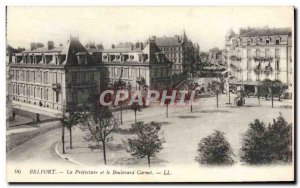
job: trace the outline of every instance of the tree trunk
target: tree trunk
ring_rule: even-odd
[[[70,149],[72,149],[72,128],[69,129],[70,135]]]
[[[272,107],[273,109],[273,99],[274,101],[273,97],[274,99],[273,94],[273,87],[272,89],[273,86],[271,84],[271,97]]]
[[[121,118],[120,116],[121,122],[121,126],[123,124],[122,113],[122,102],[121,104]]]
[[[136,112],[137,111],[134,111],[135,115],[135,123],[137,123]]]
[[[192,113],[193,112],[193,108],[191,103],[190,109]]]
[[[166,106],[166,116],[168,119],[168,103]]]
[[[218,108],[218,92],[216,95],[217,105]]]
[[[260,97],[258,97],[258,104],[260,107]]]
[[[65,141],[64,136],[65,138],[65,132],[64,125],[62,125],[62,150],[64,155],[65,151],[65,147],[64,144],[65,146]]]
[[[105,142],[102,142],[103,148],[103,152],[104,164],[106,165],[107,164],[106,161],[106,147]]]
[[[150,156],[147,156],[148,164],[149,170],[150,168]]]

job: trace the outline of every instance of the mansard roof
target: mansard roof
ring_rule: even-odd
[[[292,32],[291,28],[258,28],[249,28],[251,29],[241,30],[240,32],[240,36],[245,37],[263,36],[267,36],[282,35],[286,35],[291,36],[292,34]]]
[[[47,47],[43,47],[37,48],[33,50],[26,50],[19,53],[18,54],[26,55],[27,54],[31,55],[32,54],[42,54],[46,55],[48,54],[52,55],[52,53],[57,53],[61,55],[66,55],[66,60],[61,64],[64,65],[74,65],[78,63],[77,55],[81,55],[83,54],[87,55],[87,58],[88,64],[92,64],[95,63],[91,57],[88,52],[85,48],[80,42],[78,38],[72,37],[71,37],[65,45],[60,46],[49,49]]]
[[[181,45],[183,42],[179,36],[169,37],[163,36],[165,37],[153,37],[153,39],[158,46],[174,46]]]

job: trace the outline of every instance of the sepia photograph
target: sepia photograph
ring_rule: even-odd
[[[152,183],[193,182],[197,183],[294,182],[295,178],[295,65],[295,10],[293,6],[229,7],[186,6],[182,7],[110,6],[6,6],[6,58],[5,62],[6,84],[6,178],[9,183],[26,182],[37,183],[41,182]]]

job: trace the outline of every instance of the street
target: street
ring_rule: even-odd
[[[6,156],[7,160],[7,162],[20,163],[40,162],[45,162],[54,163],[58,165],[62,164],[66,165],[70,163],[65,160],[60,158],[55,152],[55,146],[58,141],[60,141],[61,137],[61,128],[57,128],[43,133],[27,141],[20,145],[19,145],[7,152]],[[46,123],[49,124],[55,124],[52,122],[50,123]]]

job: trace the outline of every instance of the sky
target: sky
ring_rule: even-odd
[[[83,45],[89,42],[103,43],[105,48],[110,48],[111,44],[117,44],[120,42],[130,42],[145,41],[151,36],[172,36],[182,34],[184,30],[191,41],[200,45],[201,51],[207,51],[214,47],[224,48],[226,34],[231,28],[237,33],[241,27],[262,27],[267,26],[271,28],[276,27],[289,27],[293,28],[294,20],[292,7],[7,7],[7,43],[13,47],[22,47],[29,48],[31,42],[41,42],[45,44],[49,41],[54,41],[55,45],[66,42],[70,36],[78,36]]]

